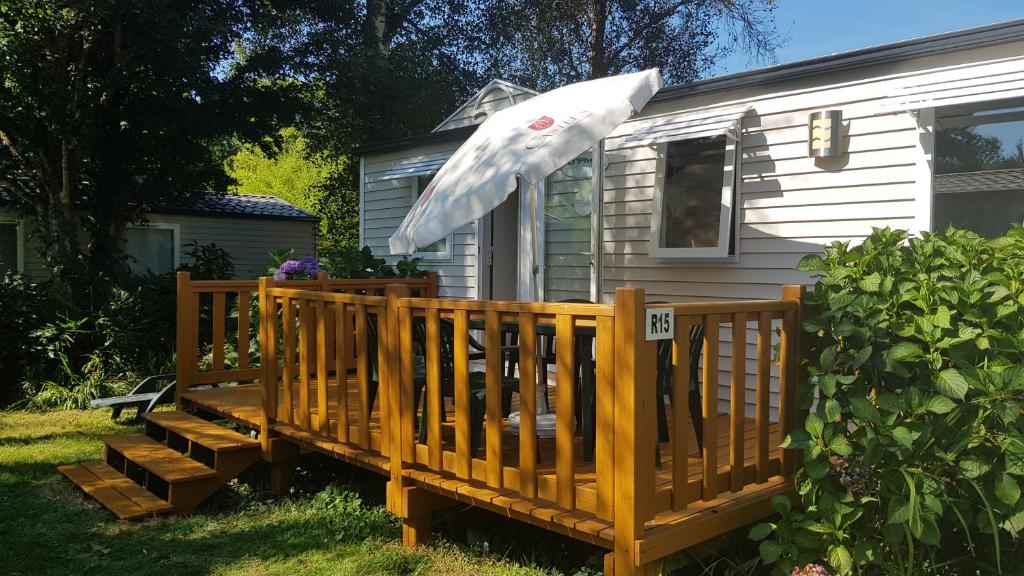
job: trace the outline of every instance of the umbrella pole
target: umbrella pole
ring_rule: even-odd
[[[531,290],[534,302],[540,300],[540,293],[538,281],[537,246],[538,223],[537,218],[537,190],[534,182],[530,182],[529,187],[530,217]],[[536,367],[537,378],[535,410],[538,415],[546,413],[547,377],[545,366],[542,361],[542,349],[538,347]]]

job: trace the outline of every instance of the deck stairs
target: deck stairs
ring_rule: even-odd
[[[105,459],[58,467],[58,471],[122,520],[139,519],[162,514],[187,513],[258,460],[260,456],[259,441],[184,412],[172,411],[145,414],[145,434],[121,435],[105,437]]]

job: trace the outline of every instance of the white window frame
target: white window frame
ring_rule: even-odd
[[[661,227],[662,223],[666,166],[668,146],[673,143],[687,142],[684,139],[656,144],[657,156],[654,192],[649,243],[649,255],[654,259],[704,261],[718,261],[729,262],[738,260],[739,248],[739,208],[738,189],[740,169],[740,140],[731,130],[725,132],[725,152],[719,224],[718,247],[665,247],[661,245],[662,241]],[[731,254],[730,245],[735,247]]]
[[[957,117],[942,117],[942,113],[958,106],[954,105],[916,109],[910,112],[917,117],[919,140],[917,147],[919,157],[916,168],[918,176],[918,193],[917,200],[918,208],[915,218],[915,223],[919,231],[936,232],[934,216],[934,196],[944,193],[934,191],[936,145],[936,141],[939,131],[944,129],[970,127],[1010,121],[1024,121],[1024,112],[1020,111],[973,118]],[[995,110],[1020,107],[1015,98],[984,100],[969,103],[976,111]]]
[[[14,224],[16,228],[16,272],[23,275],[25,271],[25,251],[24,228],[24,223],[22,219],[14,217],[0,216],[0,224]]]
[[[144,225],[128,225],[127,228],[134,229],[168,229],[172,231],[173,257],[173,266],[171,272],[173,272],[181,266],[181,244],[180,225],[176,223],[158,222],[151,222]],[[127,239],[124,244],[127,245]]]
[[[453,247],[454,233],[450,232],[444,237],[445,243],[445,250],[436,252],[417,251],[413,255],[414,258],[420,258],[425,261],[436,262],[452,262],[454,252]],[[425,177],[429,178],[433,175],[416,175],[408,177],[410,184],[410,198],[413,206],[418,199],[419,185],[419,177]]]

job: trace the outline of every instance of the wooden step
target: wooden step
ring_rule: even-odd
[[[58,467],[59,472],[122,520],[131,520],[171,512],[173,507],[167,502],[155,496],[102,461],[91,461]]]
[[[146,436],[140,435],[118,435],[103,438],[109,450],[114,450],[133,463],[171,484],[218,477],[216,471]]]
[[[215,452],[219,452],[243,449],[258,449],[260,445],[259,441],[184,412],[176,411],[149,413],[145,415],[146,420],[167,430]]]

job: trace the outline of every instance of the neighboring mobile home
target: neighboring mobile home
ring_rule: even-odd
[[[910,40],[664,88],[634,118],[614,131],[601,145],[552,175],[540,186],[538,208],[538,292],[548,301],[579,297],[608,303],[619,286],[642,287],[651,300],[682,301],[778,298],[780,284],[809,283],[809,276],[794,269],[800,258],[836,240],[861,241],[873,228],[886,226],[918,232],[942,229],[950,223],[992,236],[1024,220],[1024,22],[1020,20]],[[489,216],[439,241],[438,250],[422,253],[425,268],[438,271],[441,295],[482,299],[531,299],[529,204],[525,194],[515,193]],[[441,124],[432,134],[368,146],[361,151],[361,241],[388,259],[388,241],[430,176],[474,130],[472,126]],[[728,368],[731,334],[722,330],[721,367]],[[756,351],[748,344],[748,387],[753,388]],[[724,386],[719,398],[725,407],[729,392]]]
[[[285,249],[294,249],[299,256],[316,255],[318,218],[276,197],[257,195],[209,194],[190,202],[167,207],[147,214],[147,225],[132,226],[126,232],[124,252],[133,259],[129,263],[135,272],[166,273],[189,261],[188,248],[194,241],[201,245],[213,243],[227,251],[231,255],[237,278],[254,278],[265,274],[271,263],[270,252]],[[28,230],[28,224],[9,207],[3,205],[9,201],[0,188],[0,270],[17,270],[36,280],[46,279],[49,274],[34,245]]]

